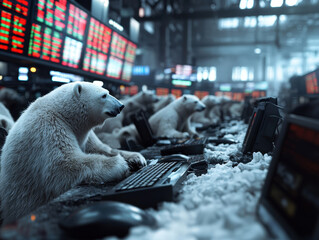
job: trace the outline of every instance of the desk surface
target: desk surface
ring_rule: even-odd
[[[198,177],[193,174],[189,175],[183,187],[177,203],[165,203],[157,210],[150,210],[157,220],[159,225],[157,231],[145,228],[132,232],[128,239],[173,239],[177,236],[194,239],[270,239],[266,231],[256,218],[255,211],[264,179],[271,158],[267,155],[255,154],[252,162],[245,164],[240,163],[235,165],[229,160],[229,155],[234,154],[240,147],[240,143],[231,145],[209,146],[205,150],[205,156],[208,161],[218,159],[229,163],[213,165],[207,174]],[[15,224],[3,226],[0,235],[0,239],[68,239],[58,225],[58,221],[67,216],[73,211],[82,206],[95,202],[103,192],[111,187],[111,184],[94,186],[82,185],[70,190],[48,204],[41,207],[34,212],[20,219]],[[232,134],[235,139],[243,141],[245,126],[241,123],[237,123],[237,127],[228,128],[225,134]]]

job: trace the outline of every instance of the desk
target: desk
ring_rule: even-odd
[[[189,175],[183,186],[177,203],[165,203],[156,210],[150,210],[158,222],[159,228],[154,230],[140,227],[132,232],[128,238],[141,240],[162,239],[168,240],[189,239],[270,239],[266,231],[255,215],[256,207],[271,157],[266,155],[254,154],[254,160],[246,164],[241,163],[235,166],[229,161],[225,164],[216,164],[205,174],[198,177],[193,174]],[[45,206],[41,207],[34,212],[36,218],[33,222],[30,215],[21,218],[16,225],[3,227],[0,239],[24,239],[34,237],[38,239],[59,239],[66,237],[57,224],[59,219],[65,217],[78,207],[94,202],[92,198],[111,186],[80,186],[70,190]],[[209,145],[205,152],[206,159],[219,158],[227,162],[227,154],[238,149],[241,144],[235,146],[223,145],[214,147]],[[245,134],[245,125],[239,124],[227,129],[226,134],[232,134],[235,139],[242,141]],[[239,133],[236,129],[240,129]]]

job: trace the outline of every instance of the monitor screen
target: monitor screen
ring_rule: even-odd
[[[112,37],[112,39],[110,47],[110,56],[107,67],[107,76],[111,78],[119,79],[121,78],[123,63],[125,55],[126,46],[128,42],[124,37],[115,32],[113,32]],[[126,71],[124,75],[124,79],[122,80],[128,81],[130,80],[132,69],[130,64],[125,64],[124,66]]]
[[[319,193],[318,187],[319,179],[319,137],[318,122],[316,130],[308,124],[300,124],[294,121],[287,123],[285,135],[283,138],[280,149],[272,165],[267,177],[268,182],[264,196],[277,213],[278,212],[284,222],[300,236],[305,237],[313,234],[318,218],[319,203],[318,205]]]
[[[169,94],[169,89],[167,88],[156,88],[156,95],[161,96],[165,96]]]
[[[33,21],[31,27],[30,41],[29,45],[28,54],[29,56],[56,63],[61,63],[62,55],[62,47],[64,39],[64,35],[63,31],[66,26],[67,3],[66,0],[38,0],[36,7],[36,16],[33,16]]]
[[[316,72],[312,72],[314,73],[307,74],[305,77],[306,85],[306,93],[309,94],[315,94],[319,93],[318,82],[316,74]]]
[[[182,90],[178,89],[171,89],[171,93],[177,98],[181,97],[183,93],[182,94]]]
[[[111,45],[110,52],[111,55],[120,59],[123,59],[125,54],[126,44],[127,46],[127,40],[122,36],[115,32],[113,32]]]
[[[79,8],[74,5],[75,4],[70,4],[69,7],[69,13],[67,25],[67,34],[80,41],[82,41],[84,40],[88,14]]]
[[[133,64],[135,60],[136,50],[137,47],[136,44],[132,43],[133,42],[128,41],[126,50],[125,55],[125,60],[123,68],[122,79],[122,80],[126,81],[130,81],[131,79],[133,68]]]
[[[137,46],[126,38],[124,33],[120,32],[108,24],[104,24],[92,17],[89,12],[73,1],[69,0],[4,0],[0,2],[0,52],[5,54],[0,54],[0,59],[6,61],[42,64],[65,72],[69,71],[81,75],[108,80],[117,80],[130,81],[134,64]]]
[[[125,62],[123,67],[122,80],[126,81],[130,81],[131,79],[132,72],[133,66],[133,64],[129,62]]]
[[[127,47],[125,54],[125,60],[132,63],[135,61],[136,50],[137,48],[136,44],[132,43],[133,42],[128,42]]]
[[[23,54],[24,52],[25,46],[27,42],[26,37],[27,19],[30,13],[30,1],[22,0],[8,1],[10,0],[3,0],[0,4],[2,9],[0,12],[0,49],[5,51],[17,54]]]
[[[107,76],[113,78],[118,79],[120,78],[122,69],[123,61],[113,56],[112,55],[109,59],[107,71]]]
[[[95,19],[91,17],[90,22],[87,42],[85,55],[84,57],[83,70],[102,75],[107,73],[106,72],[107,60],[108,54],[111,38],[111,29],[102,23]]]

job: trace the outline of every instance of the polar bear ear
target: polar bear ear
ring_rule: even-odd
[[[7,125],[7,121],[3,119],[2,118],[1,123],[2,127],[6,129],[8,124]]]
[[[82,86],[79,84],[75,84],[74,89],[73,90],[76,97],[79,97],[82,91]]]
[[[185,96],[183,96],[183,101],[186,101],[187,99],[187,97]]]

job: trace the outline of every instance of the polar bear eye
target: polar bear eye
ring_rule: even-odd
[[[195,104],[199,103],[197,102],[199,101],[194,101]]]
[[[105,94],[101,96],[103,97],[101,98],[105,99],[107,96],[107,94]]]

